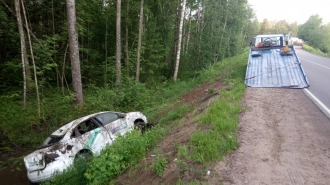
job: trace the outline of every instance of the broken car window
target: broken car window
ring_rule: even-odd
[[[96,128],[100,127],[100,124],[96,122],[91,119],[87,120],[81,123],[75,128],[73,134],[72,132],[72,137],[77,137],[93,130]]]
[[[104,125],[105,125],[114,121],[120,118],[119,117],[116,113],[105,113],[103,114],[97,115],[95,118],[99,121]]]

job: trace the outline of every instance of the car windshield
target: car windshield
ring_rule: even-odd
[[[52,136],[52,135],[46,139],[38,149],[44,148],[52,145],[60,141],[63,137],[64,136]]]
[[[105,125],[114,121],[120,118],[119,117],[116,113],[106,112],[108,113],[104,113],[96,116],[95,118],[103,124],[101,125]]]

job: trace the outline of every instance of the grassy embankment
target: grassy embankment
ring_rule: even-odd
[[[236,137],[234,133],[237,127],[241,99],[245,87],[243,83],[248,54],[246,49],[242,54],[225,60],[201,72],[198,76],[187,81],[179,81],[175,83],[165,82],[151,89],[142,84],[135,84],[133,80],[128,80],[122,85],[121,92],[117,92],[113,89],[90,86],[84,91],[85,103],[83,107],[71,107],[72,95],[61,96],[60,89],[42,89],[42,118],[36,117],[36,103],[33,95],[29,94],[26,110],[22,110],[20,92],[10,92],[0,97],[0,116],[1,122],[0,127],[4,132],[0,153],[12,150],[13,146],[36,146],[56,128],[72,120],[90,113],[106,110],[113,110],[125,112],[137,110],[143,112],[148,118],[152,122],[166,110],[172,109],[169,113],[160,119],[155,127],[142,136],[138,132],[133,132],[125,137],[117,140],[115,144],[103,151],[101,155],[93,158],[89,163],[78,164],[67,171],[68,172],[58,176],[53,180],[54,184],[92,184],[106,184],[129,167],[136,165],[141,158],[145,155],[147,151],[153,149],[170,131],[174,123],[179,122],[184,114],[194,111],[194,108],[183,105],[173,108],[173,102],[178,101],[181,95],[201,84],[219,79],[224,79],[227,88],[219,93],[220,100],[212,104],[205,114],[196,118],[201,126],[209,125],[210,130],[196,130],[191,136],[189,145],[178,147],[179,162],[190,161],[202,164],[207,164],[218,160],[229,151],[236,148]],[[152,166],[153,171],[160,175],[166,166],[164,159],[159,157]]]
[[[52,180],[52,184],[108,184],[118,175],[122,173],[129,168],[137,168],[139,160],[145,156],[146,152],[151,150],[176,126],[182,121],[184,115],[194,111],[194,108],[184,105],[174,108],[172,102],[176,100],[181,94],[203,83],[213,81],[216,79],[224,79],[226,85],[225,89],[219,92],[219,100],[211,104],[207,111],[202,115],[195,118],[202,129],[195,130],[190,137],[189,145],[178,146],[178,164],[182,171],[189,170],[195,170],[187,167],[183,166],[188,163],[194,163],[206,166],[214,162],[219,160],[230,151],[236,149],[237,145],[235,132],[238,124],[239,114],[242,110],[240,106],[241,99],[244,93],[245,85],[243,84],[248,53],[246,49],[241,55],[230,58],[218,63],[201,73],[198,78],[193,79],[188,82],[179,82],[175,84],[171,84],[166,87],[159,88],[159,92],[155,93],[156,96],[162,95],[161,101],[156,103],[149,107],[142,110],[149,118],[149,120],[153,120],[159,114],[166,109],[172,109],[169,113],[160,120],[154,128],[142,135],[137,132],[133,132],[125,137],[119,138],[113,145],[102,151],[101,155],[94,157],[87,163],[77,164],[64,173],[58,176]],[[166,167],[167,163],[166,159],[160,155],[156,159],[150,167],[154,172],[160,176]],[[168,98],[174,96],[176,98]],[[178,184],[182,183],[179,180]]]
[[[321,50],[317,49],[314,48],[306,44],[303,44],[303,45],[302,49],[309,52],[314,54],[317,55],[325,57],[329,57],[329,55],[326,55],[328,54],[322,52]]]

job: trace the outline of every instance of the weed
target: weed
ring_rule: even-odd
[[[161,155],[157,155],[155,161],[152,163],[151,167],[153,172],[154,172],[160,177],[162,176],[163,172],[167,166],[167,162],[168,163],[166,159],[162,157],[159,156]]]
[[[176,162],[179,167],[180,171],[183,172],[181,171],[186,171],[188,169],[185,161],[178,159]]]
[[[178,155],[177,153],[178,157],[178,158],[183,159],[190,159],[189,153],[188,146],[184,145],[183,146],[179,146],[178,149]]]
[[[208,94],[214,94],[215,90],[214,88],[210,88],[208,91]]]

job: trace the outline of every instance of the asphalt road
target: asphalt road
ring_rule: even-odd
[[[329,109],[330,109],[330,59],[323,57],[318,56],[305,51],[299,48],[295,48],[296,52],[306,74],[309,82],[311,86],[307,89],[318,99]]]

